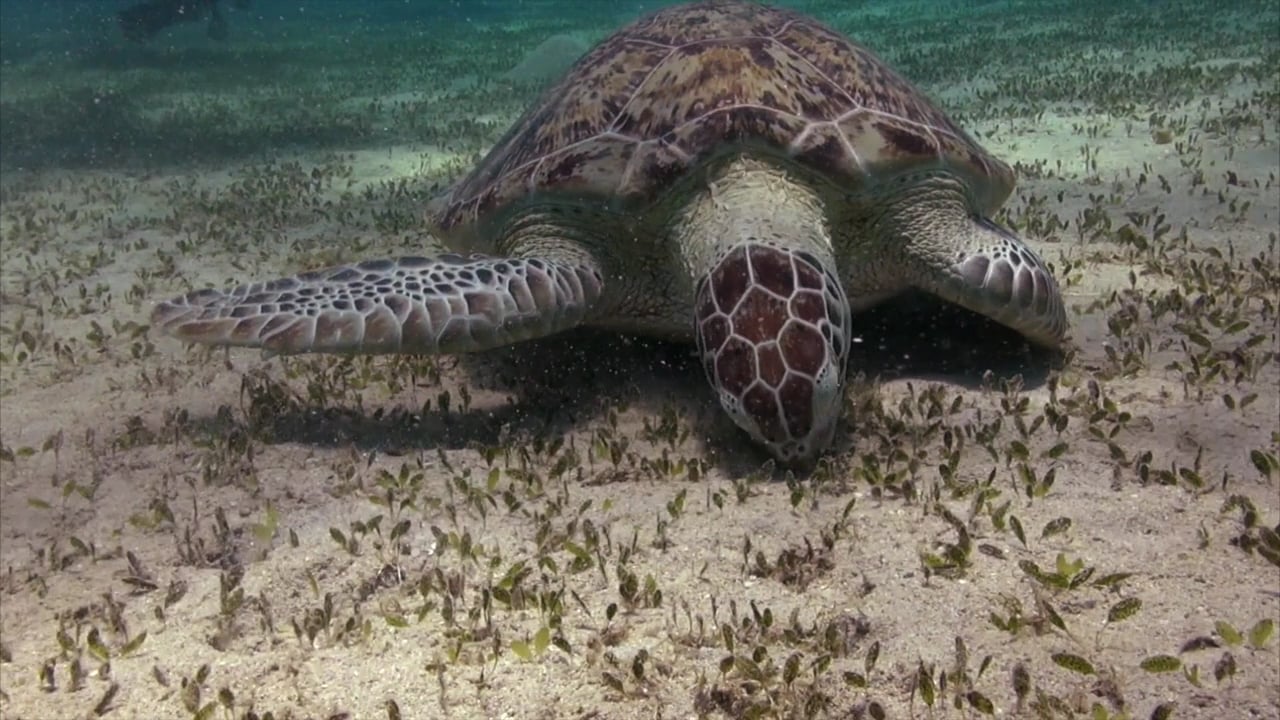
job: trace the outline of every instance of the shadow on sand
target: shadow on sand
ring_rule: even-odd
[[[329,447],[348,446],[395,455],[491,445],[508,436],[512,439],[559,436],[601,416],[602,408],[620,403],[656,417],[666,405],[674,408],[706,443],[713,463],[735,475],[752,472],[769,458],[752,444],[717,406],[690,346],[583,330],[553,338],[442,362],[456,364],[457,372],[446,373],[476,388],[492,389],[509,398],[508,402],[464,411],[431,409],[397,408],[363,412],[347,409],[316,410],[288,402],[259,428],[271,441]],[[1020,376],[1026,389],[1042,385],[1062,354],[1032,347],[1015,332],[978,315],[924,295],[904,296],[855,317],[854,335],[863,340],[853,346],[849,372],[880,380],[909,379],[952,384],[972,389]],[[196,423],[199,432],[218,433],[226,424],[211,418]]]

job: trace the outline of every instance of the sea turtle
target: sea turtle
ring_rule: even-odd
[[[166,28],[180,23],[197,22],[208,15],[209,21],[207,33],[210,38],[219,41],[227,41],[229,34],[227,22],[218,0],[144,0],[117,13],[118,22],[125,38],[138,43],[146,42]],[[241,10],[248,9],[249,0],[233,0],[232,5]]]
[[[1041,346],[1060,346],[1068,327],[1058,286],[1042,260],[1015,235],[988,218],[1012,192],[1015,175],[874,54],[802,13],[724,0],[666,8],[624,27],[590,51],[517,122],[478,166],[427,209],[434,233],[463,254],[360,262],[224,291],[205,289],[157,305],[151,322],[167,334],[194,343],[262,347],[269,353],[462,353],[501,346],[586,325],[694,342],[709,381],[734,422],[783,462],[807,465],[829,446],[841,409],[853,314],[906,289],[921,290],[992,318]]]

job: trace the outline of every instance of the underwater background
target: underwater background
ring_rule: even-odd
[[[1280,1],[784,1],[873,50],[1018,173],[1018,187],[997,217],[1051,263],[1069,305],[1071,345],[1061,358],[1044,359],[993,325],[944,307],[890,303],[855,319],[859,337],[835,448],[812,474],[779,470],[723,416],[689,347],[586,331],[464,357],[288,357],[186,347],[148,327],[153,304],[174,295],[362,259],[443,252],[424,215],[427,202],[465,174],[582,53],[639,16],[676,3],[584,0],[170,1],[0,1],[0,716],[7,718],[409,718],[874,717],[1280,718],[1280,459]]]

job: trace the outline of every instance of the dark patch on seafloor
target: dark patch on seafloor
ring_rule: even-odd
[[[910,292],[852,317],[853,337],[861,340],[852,344],[849,371],[884,380],[911,378],[955,384],[970,388],[981,387],[988,372],[995,383],[1021,375],[1023,388],[1035,387],[1046,382],[1050,370],[1059,364],[1061,353],[1032,345],[1020,334],[984,316],[920,292]]]
[[[732,473],[749,472],[768,458],[763,450],[754,446],[718,406],[697,362],[692,346],[591,330],[581,330],[479,354],[459,356],[443,387],[423,389],[428,396],[453,386],[454,409],[449,412],[405,407],[359,412],[351,410],[317,410],[291,404],[270,419],[269,441],[334,446],[351,444],[360,449],[397,454],[439,448],[453,449],[496,444],[501,437],[554,437],[602,420],[604,407],[621,404],[638,409],[656,419],[666,405],[673,407],[697,437],[703,438],[715,464],[724,464]],[[1042,385],[1061,354],[1033,347],[1017,333],[982,316],[923,294],[908,294],[854,316],[854,337],[849,364],[850,374],[883,380],[910,378],[980,388],[988,374],[994,383],[1021,375],[1024,388]],[[510,402],[458,411],[457,384],[509,395]],[[638,438],[631,438],[635,449],[648,447]]]

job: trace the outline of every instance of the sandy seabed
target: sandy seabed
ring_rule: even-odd
[[[253,352],[196,350],[148,331],[153,302],[188,290],[366,257],[431,252],[420,212],[426,197],[472,165],[537,93],[495,81],[558,32],[594,42],[626,19],[602,11],[572,22],[540,15],[514,26],[487,17],[432,27],[323,4],[308,18],[232,15],[232,44],[213,48],[189,28],[143,50],[91,39],[68,53],[40,48],[60,35],[0,29],[12,55],[0,67],[4,162],[0,193],[0,710],[3,718],[299,718],[1069,717],[1280,718],[1280,470],[1277,228],[1280,222],[1280,15],[1273,0],[1211,10],[1198,3],[980,3],[937,14],[936,3],[805,3],[804,8],[879,51],[1020,172],[1020,185],[1002,217],[1053,263],[1069,303],[1073,346],[1061,360],[1028,355],[996,327],[941,308],[892,308],[862,317],[846,416],[830,458],[810,477],[775,472],[721,413],[688,349],[582,332],[467,358],[262,358]]]

